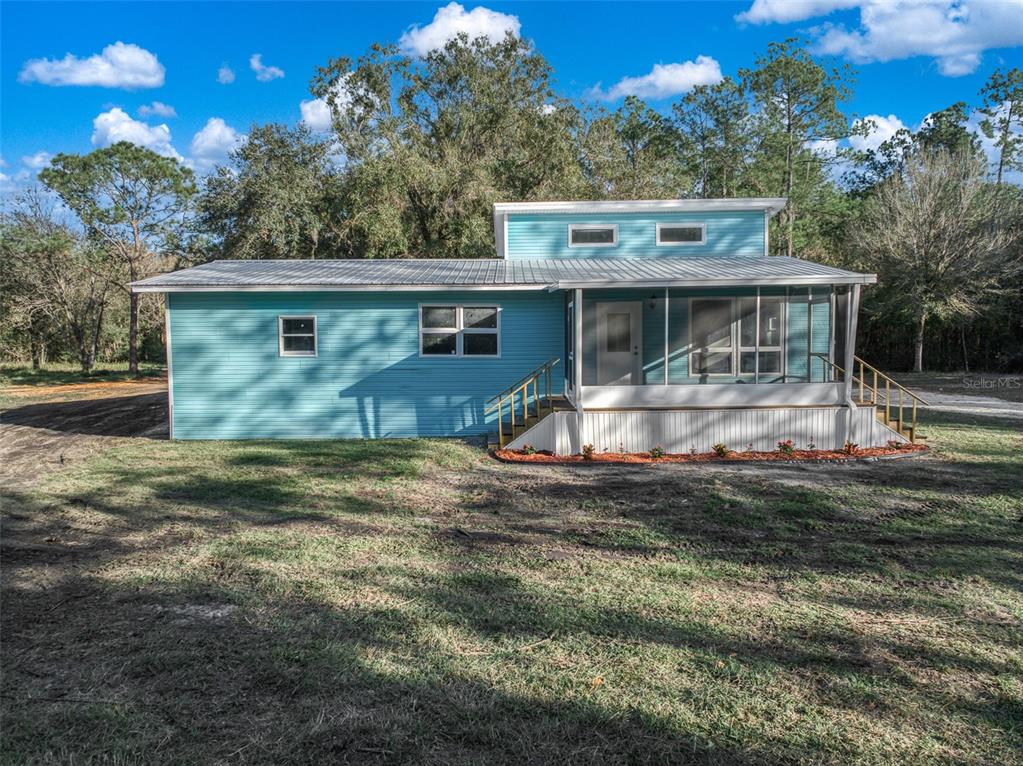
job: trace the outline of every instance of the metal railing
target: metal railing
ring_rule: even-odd
[[[552,369],[560,362],[560,358],[555,357],[542,364],[514,384],[490,399],[485,406],[485,415],[496,410],[500,449],[505,446],[504,417],[506,405],[510,418],[510,436],[513,440],[518,426],[516,409],[521,405],[521,424],[524,428],[530,426],[530,394],[532,394],[532,403],[535,409],[535,423],[542,419],[542,403],[546,400],[549,414],[555,410],[552,395]],[[541,386],[544,393],[541,397]]]
[[[921,397],[903,386],[859,357],[854,357],[852,381],[854,388],[858,388],[859,398],[857,403],[863,405],[869,404],[877,409],[878,417],[886,425],[901,433],[909,438],[912,443],[916,441],[917,413],[918,404],[926,406],[927,402]],[[830,360],[823,354],[813,354],[841,374],[843,381],[846,373],[844,369]],[[906,406],[910,406],[909,425],[906,426]],[[893,388],[897,395],[897,404],[893,397]],[[859,365],[859,376],[856,375],[856,365]],[[910,398],[910,404],[906,404],[906,397]],[[897,412],[897,416],[893,417],[893,411]],[[872,380],[867,383],[868,375]]]

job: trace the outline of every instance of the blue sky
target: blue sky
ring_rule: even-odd
[[[554,66],[560,91],[571,98],[599,100],[613,108],[627,92],[643,95],[657,108],[666,108],[694,84],[736,74],[772,41],[803,34],[821,55],[852,64],[858,72],[854,98],[845,106],[850,115],[880,117],[878,139],[901,124],[915,128],[928,113],[959,100],[976,103],[978,90],[995,67],[1023,66],[1023,0],[747,0],[743,2],[633,3],[273,3],[88,3],[0,3],[0,147],[4,188],[27,183],[49,155],[59,152],[85,152],[122,137],[184,159],[201,172],[209,168],[256,123],[275,121],[294,123],[304,118],[316,128],[318,112],[307,87],[316,67],[339,55],[358,56],[373,42],[400,42],[407,51],[420,54],[461,28],[494,35],[510,30],[532,41]],[[234,76],[230,83],[217,81],[225,66]]]

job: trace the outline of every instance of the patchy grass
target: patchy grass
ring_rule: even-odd
[[[34,370],[30,365],[20,363],[0,362],[0,387],[15,386],[42,386],[133,380],[137,377],[158,377],[164,375],[166,370],[164,365],[147,363],[140,363],[139,376],[130,375],[127,370],[127,363],[115,363],[99,362],[89,373],[83,373],[78,364],[64,363],[51,363],[38,370]]]
[[[1017,763],[1023,744],[1023,433],[998,421],[926,414],[931,456],[874,465],[543,467],[496,464],[466,445],[444,441],[194,443],[144,440],[119,445],[4,499],[3,757],[6,762],[523,763]]]

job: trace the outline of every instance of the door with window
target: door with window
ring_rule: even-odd
[[[635,385],[641,383],[642,317],[642,302],[597,303],[597,385]]]

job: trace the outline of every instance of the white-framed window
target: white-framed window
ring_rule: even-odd
[[[759,322],[757,315],[757,297],[744,297],[739,299],[739,374],[757,374],[771,378],[776,378],[782,375],[782,355],[784,308],[784,299],[779,296],[761,296],[760,301]],[[756,340],[759,331],[759,346]]]
[[[568,224],[568,241],[569,247],[616,247],[618,243],[618,224]]]
[[[690,302],[690,324],[691,330],[690,351],[690,375],[727,376],[733,375],[734,363],[734,335],[733,331],[734,319],[734,304],[732,298],[692,298]]]
[[[317,321],[315,315],[305,315],[301,316],[278,316],[279,344],[279,355],[283,357],[317,357]]]
[[[421,304],[419,308],[419,352],[421,357],[470,357],[495,358],[501,355],[500,339],[501,307],[494,304]]]
[[[706,241],[706,223],[657,223],[656,228],[656,245],[661,246],[682,246],[703,245]]]
[[[690,375],[697,376],[743,377],[752,376],[759,382],[781,381],[784,372],[785,297],[776,296],[744,296],[737,297],[690,298]]]

